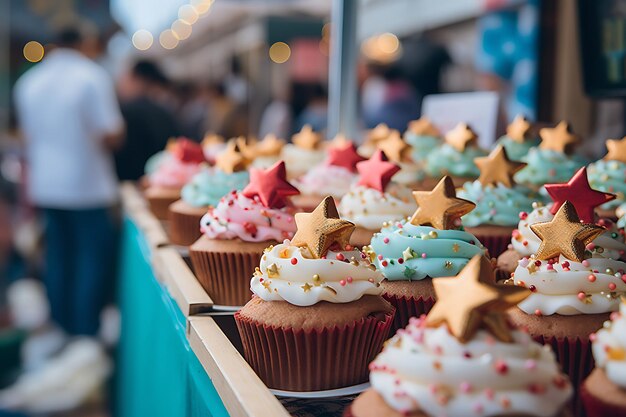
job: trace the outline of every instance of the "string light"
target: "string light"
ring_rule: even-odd
[[[33,63],[41,61],[44,55],[44,48],[39,42],[35,41],[30,41],[26,43],[23,49],[23,54],[25,59]]]
[[[159,41],[161,45],[164,49],[173,49],[178,45],[179,41],[178,39],[174,33],[171,29],[167,29],[162,32],[161,33],[159,37]]]
[[[180,40],[184,40],[190,37],[192,32],[192,26],[186,22],[180,19],[178,19],[171,25],[171,29],[175,36]]]
[[[283,42],[275,42],[269,49],[269,56],[272,61],[280,64],[286,62],[290,58],[291,52],[290,46]]]
[[[152,46],[153,42],[153,37],[152,33],[144,29],[140,29],[135,32],[132,37],[132,43],[135,48],[139,50],[144,51],[148,49]]]
[[[178,11],[178,15],[179,19],[191,25],[195,23],[199,19],[199,14],[195,7],[190,4],[185,4],[180,7]]]
[[[208,12],[213,3],[213,0],[191,0],[190,3],[200,15],[204,14]]]

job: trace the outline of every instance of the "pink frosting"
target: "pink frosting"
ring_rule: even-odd
[[[150,177],[150,184],[156,186],[171,188],[180,188],[190,181],[193,176],[201,170],[201,164],[195,163],[185,163],[175,158],[168,158],[159,165],[157,170]]]
[[[221,199],[217,206],[206,214],[201,221],[201,231],[208,237],[212,239],[233,239],[238,238],[244,241],[253,242],[258,242],[274,240],[279,242],[292,237],[296,230],[295,222],[289,208],[273,209],[264,207],[258,198],[251,199],[238,192],[233,191]]]

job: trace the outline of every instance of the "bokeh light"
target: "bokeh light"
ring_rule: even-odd
[[[132,39],[132,43],[135,48],[142,51],[149,49],[153,43],[153,35],[149,31],[144,29],[140,29],[133,34]]]
[[[213,3],[213,0],[191,0],[190,3],[195,9],[199,14],[204,14],[208,12],[210,8]]]
[[[270,46],[269,52],[269,56],[272,61],[276,63],[284,63],[290,58],[291,52],[290,46],[283,42],[277,42]]]
[[[192,30],[192,26],[186,22],[180,19],[177,20],[172,23],[171,29],[175,35],[179,40],[184,40],[190,37]]]
[[[378,46],[383,53],[393,54],[398,50],[399,46],[399,41],[396,35],[389,33],[384,33],[379,36],[377,40]]]
[[[179,19],[191,25],[195,23],[199,19],[199,14],[195,7],[190,4],[185,4],[180,7],[178,11],[178,15]]]
[[[179,41],[175,34],[174,33],[171,29],[167,29],[162,32],[161,33],[159,37],[159,41],[162,47],[166,49],[173,49],[178,45]]]
[[[30,62],[39,62],[43,58],[44,54],[44,47],[39,42],[35,41],[30,41],[26,43],[23,49],[23,54],[26,60]]]

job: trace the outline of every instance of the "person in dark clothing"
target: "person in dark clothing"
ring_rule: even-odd
[[[118,91],[121,101],[121,111],[126,124],[126,139],[124,145],[115,155],[117,173],[120,180],[138,180],[144,173],[144,166],[149,157],[164,148],[169,138],[180,135],[180,131],[172,111],[159,102],[168,88],[169,81],[156,64],[150,61],[139,61],[119,80]]]

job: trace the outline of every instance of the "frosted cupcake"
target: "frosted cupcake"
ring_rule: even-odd
[[[188,246],[195,242],[201,235],[199,224],[202,217],[206,214],[208,209],[217,205],[221,198],[234,190],[241,190],[246,186],[249,180],[249,175],[247,171],[249,160],[242,155],[235,141],[230,141],[226,149],[217,156],[215,168],[206,167],[197,174],[182,188],[181,199],[169,206],[169,234],[171,242],[178,245]]]
[[[354,224],[339,218],[333,199],[328,196],[313,212],[296,214],[297,232],[292,240],[267,248],[249,284],[256,296],[234,315],[243,344],[245,359],[269,388],[293,391],[313,391],[333,389],[362,383],[367,380],[367,365],[382,348],[393,321],[393,307],[379,295],[382,276],[370,263],[367,256],[349,244],[350,235],[354,229]]]
[[[625,203],[621,205],[616,209],[616,215],[618,218],[617,225],[623,234],[626,227],[626,203]]]
[[[540,140],[536,135],[533,130],[532,124],[523,115],[518,115],[506,129],[506,134],[498,139],[495,145],[502,145],[506,150],[508,156],[513,160],[519,161],[520,160],[527,155],[528,151],[533,147],[539,146]]]
[[[488,247],[491,256],[497,257],[507,249],[511,234],[518,222],[520,212],[531,210],[533,202],[542,197],[538,193],[525,186],[516,184],[512,176],[526,165],[523,163],[510,160],[505,149],[502,145],[498,145],[487,157],[476,158],[475,162],[481,173],[477,181],[465,183],[462,188],[458,190],[459,197],[475,202],[477,207],[462,218],[468,232],[472,233]]]
[[[439,301],[428,315],[412,319],[409,325],[387,342],[383,351],[370,365],[371,388],[357,398],[345,413],[346,417],[445,417],[529,416],[552,417],[569,415],[566,411],[568,401],[572,394],[572,387],[566,376],[562,374],[552,352],[532,340],[529,335],[508,325],[505,310],[527,295],[529,291],[493,285],[493,272],[488,261],[480,255],[473,258],[457,278],[438,278],[433,280]]]
[[[474,208],[474,203],[456,197],[454,186],[451,179],[446,175],[431,192],[418,191],[413,193],[419,207],[409,221],[404,220],[387,224],[379,233],[374,234],[370,246],[364,248],[386,279],[382,284],[383,295],[396,309],[396,319],[394,323],[394,330],[405,327],[411,317],[419,316],[429,311],[435,301],[434,291],[431,278],[457,275],[473,256],[486,254],[486,250],[475,236],[462,230],[460,223],[461,216]]]
[[[207,132],[204,137],[201,144],[206,159],[211,165],[215,164],[217,156],[225,150],[226,144],[224,138],[221,136],[213,133]]]
[[[353,243],[360,247],[369,244],[372,235],[382,227],[383,223],[388,221],[395,222],[404,219],[412,214],[415,210],[415,205],[412,195],[411,190],[407,187],[391,182],[391,178],[398,172],[399,166],[388,161],[383,151],[379,150],[368,160],[357,163],[357,169],[360,175],[358,182],[353,185],[348,193],[344,195],[339,204],[339,211],[343,217],[354,223],[357,227],[353,236]]]
[[[260,141],[251,146],[251,154],[247,156],[252,159],[253,159],[252,166],[259,168],[268,168],[270,167],[280,160],[281,155],[283,148],[285,145],[285,140],[279,138],[272,134],[268,134]]]
[[[379,143],[384,140],[388,138],[395,130],[389,128],[385,123],[381,123],[376,126],[372,129],[367,132],[365,142],[357,149],[360,155],[366,158],[370,158],[379,148]]]
[[[626,201],[626,137],[620,140],[607,140],[606,145],[608,152],[604,158],[589,165],[588,172],[590,184],[595,188],[599,190],[615,194],[617,198],[599,207],[605,211],[602,215],[608,217],[615,217],[614,211],[618,206]]]
[[[159,220],[167,220],[169,205],[176,201],[180,198],[180,193],[183,186],[196,174],[202,169],[202,165],[205,161],[204,155],[200,145],[190,140],[183,138],[179,138],[175,143],[170,145],[170,156],[164,157],[158,164],[155,171],[150,174],[148,178],[149,185],[145,192],[145,196],[152,212]]]
[[[444,175],[448,175],[452,177],[456,185],[460,185],[469,180],[472,180],[478,177],[480,173],[478,168],[474,163],[475,158],[486,155],[486,151],[477,146],[477,141],[478,137],[468,124],[461,123],[456,127],[445,135],[445,143],[431,152],[427,158],[425,167],[427,174],[434,178],[439,178]]]
[[[595,360],[595,368],[589,377],[585,380],[581,389],[581,393],[587,417],[602,417],[606,416],[617,417],[626,416],[626,308],[625,299],[622,298],[618,312],[612,313],[611,320],[604,323],[603,328],[591,335],[593,356]]]
[[[398,131],[393,131],[387,139],[383,140],[378,143],[379,149],[381,149],[389,159],[401,168],[392,178],[394,182],[404,185],[412,189],[416,189],[422,186],[422,182],[426,176],[423,171],[412,159],[412,150],[410,145],[404,141]]]
[[[516,174],[515,179],[518,183],[529,185],[538,189],[546,183],[556,183],[565,182],[581,167],[586,163],[585,159],[578,155],[572,153],[575,146],[581,140],[578,136],[572,133],[567,122],[561,121],[555,128],[542,128],[539,133],[541,138],[541,145],[531,148],[522,160],[528,165]]]
[[[356,164],[366,159],[357,153],[357,149],[352,142],[347,141],[344,143],[331,143],[327,150],[327,159],[321,164],[308,171],[305,175],[298,179],[295,183],[301,194],[293,199],[294,205],[307,211],[314,209],[321,201],[324,197],[329,195],[334,198],[339,199],[349,191],[358,178]]]
[[[441,134],[439,130],[428,118],[424,116],[417,120],[414,120],[410,122],[404,136],[405,141],[412,146],[411,156],[413,161],[417,163],[421,163],[425,162],[430,152],[437,148],[441,143]]]
[[[299,178],[311,169],[321,163],[326,156],[321,135],[313,131],[310,125],[305,125],[298,133],[292,136],[292,143],[284,146],[281,153],[281,159],[285,161],[288,173],[288,177],[292,179]]]
[[[282,161],[267,170],[250,168],[250,183],[240,192],[235,191],[222,198],[215,208],[211,209],[203,217],[199,225],[203,236],[190,246],[190,256],[197,278],[214,302],[219,305],[240,306],[244,304],[250,299],[249,278],[253,273],[261,258],[263,249],[270,244],[292,237],[296,229],[288,197],[298,193],[297,189],[287,182],[284,163]]]

